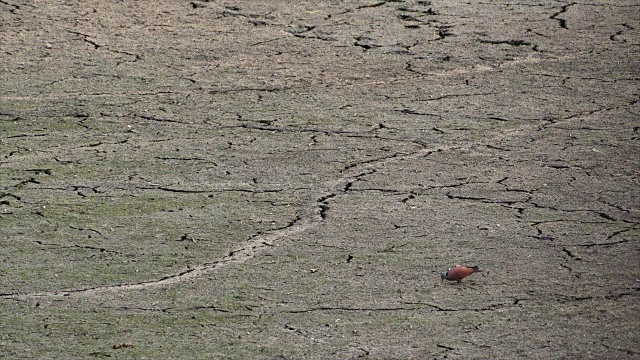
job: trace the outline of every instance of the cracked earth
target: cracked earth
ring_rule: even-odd
[[[636,2],[497,1],[481,2],[402,0],[372,1],[203,1],[45,2],[26,0],[0,0],[0,314],[0,356],[11,358],[158,358],[299,359],[590,358],[631,359],[640,356],[639,300],[640,292],[640,201],[638,60],[640,8]],[[456,264],[478,265],[485,270],[460,283],[440,283],[439,273]]]

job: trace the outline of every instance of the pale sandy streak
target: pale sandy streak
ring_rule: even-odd
[[[78,289],[57,290],[44,292],[19,294],[9,294],[1,295],[2,298],[25,299],[34,298],[64,296],[82,295],[88,296],[105,293],[123,291],[137,290],[174,285],[186,281],[198,278],[224,267],[230,265],[243,262],[254,257],[266,248],[272,246],[276,246],[275,242],[281,238],[293,235],[318,225],[311,221],[302,219],[298,221],[293,225],[284,229],[275,231],[271,233],[256,237],[249,241],[244,243],[243,247],[231,251],[228,255],[212,261],[186,269],[179,273],[167,276],[158,280],[129,284],[123,284],[100,286],[90,288]]]

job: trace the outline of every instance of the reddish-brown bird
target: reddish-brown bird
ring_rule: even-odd
[[[448,269],[448,271],[441,273],[441,281],[447,280],[450,281],[456,281],[461,282],[462,279],[476,272],[481,272],[478,266],[469,267],[465,266],[458,265],[453,268]]]

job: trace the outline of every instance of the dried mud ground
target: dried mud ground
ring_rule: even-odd
[[[639,100],[638,79],[640,7],[636,1],[350,1],[52,1],[0,0],[0,358],[229,359],[380,359],[531,358],[630,359],[640,357],[639,301],[640,291]],[[486,270],[460,283],[440,283],[439,273],[456,264],[479,265]]]

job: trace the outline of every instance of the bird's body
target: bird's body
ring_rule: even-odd
[[[481,272],[478,266],[469,267],[465,266],[458,265],[454,267],[447,270],[449,271],[441,272],[441,280],[456,281],[461,282],[462,279],[476,272]]]

